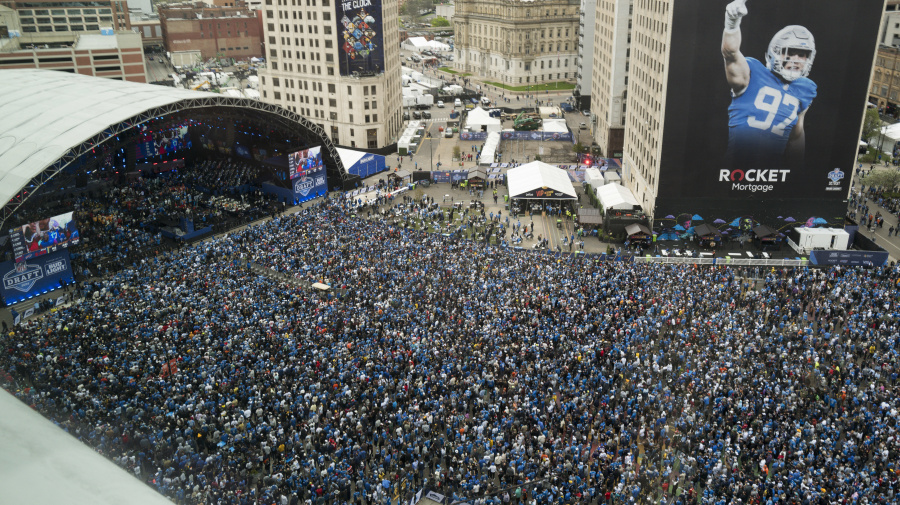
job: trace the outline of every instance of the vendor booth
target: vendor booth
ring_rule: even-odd
[[[618,184],[607,184],[595,189],[595,193],[604,217],[603,230],[607,234],[620,238],[627,238],[626,227],[631,224],[641,224],[649,228],[649,222],[639,202],[632,192],[627,188]]]
[[[626,226],[625,229],[626,236],[628,241],[633,244],[649,245],[652,240],[652,234],[648,227],[639,223],[634,223]]]
[[[694,233],[698,240],[698,244],[702,247],[707,247],[711,249],[715,249],[721,245],[722,234],[718,229],[706,223],[694,227]]]
[[[753,238],[761,250],[770,249],[780,249],[780,241],[776,230],[766,225],[761,225],[752,229]]]
[[[410,172],[403,170],[397,170],[399,171],[388,173],[388,180],[396,184],[404,184],[409,181]]]
[[[487,173],[483,170],[479,169],[475,169],[468,172],[467,181],[468,185],[470,185],[475,188],[484,188],[487,178]]]

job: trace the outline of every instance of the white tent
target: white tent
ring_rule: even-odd
[[[605,184],[602,172],[596,168],[590,167],[585,170],[584,178],[586,183],[590,184],[592,188],[597,188]]]
[[[884,127],[873,140],[879,143],[879,149],[884,152],[891,153],[893,152],[894,145],[900,140],[900,123],[889,125]]]
[[[501,136],[499,132],[490,132],[487,137],[479,159],[479,165],[486,166],[484,165],[489,165],[494,162],[494,158],[501,139]]]
[[[640,204],[631,191],[627,188],[618,184],[607,184],[596,188],[596,195],[604,211],[609,209],[624,210],[633,210],[635,207],[640,208]]]
[[[602,173],[605,184],[621,184],[621,177],[616,171],[612,170],[607,170]]]
[[[468,112],[466,124],[470,129],[472,131],[477,132],[481,131],[492,132],[500,132],[502,128],[500,119],[498,118],[490,117],[489,113],[480,107],[477,107]]]
[[[509,170],[507,174],[509,193],[511,198],[530,199],[567,199],[572,200],[576,199],[576,192],[566,172],[555,167],[539,161],[534,161]]]
[[[419,52],[430,48],[428,41],[423,37],[410,37],[401,44],[401,48],[407,50]]]
[[[566,133],[569,131],[564,119],[550,119],[542,121],[542,131],[556,133]]]
[[[428,42],[429,49],[433,51],[446,52],[450,51],[450,45],[434,40]]]

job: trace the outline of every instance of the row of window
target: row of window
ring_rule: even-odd
[[[875,82],[872,86],[871,93],[883,97],[887,97],[891,100],[896,101],[898,100],[898,89],[891,89],[889,94],[889,87],[886,85],[880,85]]]
[[[110,16],[79,16],[75,17],[72,16],[68,17],[39,17],[35,18],[27,17],[20,18],[22,25],[45,24],[88,23],[107,22],[111,23],[114,19]]]
[[[48,26],[41,25],[37,26],[23,26],[21,30],[25,33],[46,32],[64,32],[95,31],[101,30],[100,29],[99,25],[79,25],[53,26]]]
[[[108,8],[102,8],[80,9],[76,8],[56,9],[37,9],[33,10],[27,9],[21,9],[18,11],[20,16],[29,16],[33,15],[40,16],[54,15],[52,16],[63,15],[92,14],[112,14],[112,9]],[[108,3],[104,4],[100,3],[99,5],[109,5]]]

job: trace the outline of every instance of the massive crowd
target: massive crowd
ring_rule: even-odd
[[[181,250],[166,252],[79,288],[84,300],[13,329],[0,340],[0,381],[16,396],[178,503],[373,504],[423,486],[478,503],[896,503],[900,472],[900,397],[897,381],[900,305],[900,268],[894,265],[870,269],[746,269],[644,264],[498,248],[350,216],[343,202],[329,200],[284,217]],[[311,291],[252,273],[251,263],[331,286],[342,296],[320,297]]]

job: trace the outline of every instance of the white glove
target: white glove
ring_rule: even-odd
[[[738,29],[743,16],[747,15],[746,0],[734,0],[726,6],[725,25],[725,31],[732,31]]]

